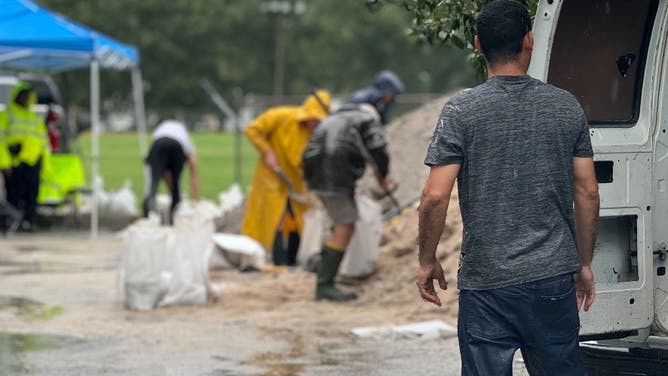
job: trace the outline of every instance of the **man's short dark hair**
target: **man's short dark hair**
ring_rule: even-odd
[[[482,51],[489,64],[493,64],[504,63],[517,58],[521,51],[523,39],[526,34],[531,28],[531,20],[526,6],[519,2],[514,0],[496,0],[483,6],[478,16],[476,24],[476,30]]]

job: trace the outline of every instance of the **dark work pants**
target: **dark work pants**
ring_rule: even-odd
[[[7,201],[19,210],[23,212],[23,219],[29,223],[34,224],[36,213],[37,199],[39,191],[41,163],[41,159],[33,166],[23,163],[13,168],[11,174],[5,175],[5,184]]]
[[[578,341],[579,322],[573,278],[570,273],[529,283],[491,290],[461,290],[459,299],[458,332],[462,366],[462,375],[512,375],[512,364],[513,356],[517,349],[521,349],[527,369],[531,375],[545,375],[582,376],[585,372]]]
[[[297,263],[297,255],[300,243],[300,237],[298,231],[290,231],[287,235],[287,239],[284,239],[283,234],[283,228],[284,222],[282,219],[281,224],[276,232],[274,242],[272,249],[272,258],[274,265],[282,265],[295,266]],[[289,199],[287,200],[284,216],[290,216],[294,221],[295,214]]]
[[[145,161],[146,165],[146,193],[143,205],[143,214],[146,218],[149,212],[155,209],[155,198],[160,180],[164,178],[165,172],[169,172],[172,178],[171,195],[172,198],[169,219],[169,223],[172,224],[174,212],[180,200],[180,187],[179,182],[180,178],[186,158],[182,146],[175,140],[168,138],[161,138],[154,141],[147,157]]]

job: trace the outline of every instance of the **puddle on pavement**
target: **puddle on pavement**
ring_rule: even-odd
[[[30,367],[23,359],[23,354],[27,352],[55,349],[82,343],[85,341],[74,337],[54,335],[14,333],[0,332],[0,374],[4,375],[7,374],[31,372]]]
[[[41,265],[39,261],[34,260],[30,261],[18,261],[11,257],[3,256],[0,259],[0,267],[5,268],[11,268],[32,269],[38,271]]]
[[[0,310],[12,309],[19,316],[29,321],[44,320],[49,320],[58,315],[64,313],[64,308],[60,306],[48,306],[43,303],[37,301],[29,298],[12,296],[0,296]]]
[[[21,244],[23,245],[14,245],[13,248],[21,252],[58,252],[59,250],[55,248],[49,246],[39,245],[30,245],[32,244],[25,245]]]
[[[287,360],[290,358],[284,354],[276,353],[266,353],[255,356],[244,364],[255,366],[264,369],[262,372],[254,374],[253,376],[295,376],[305,369],[305,364]]]
[[[18,245],[14,247],[17,250],[23,252],[30,252],[39,251],[40,249],[40,248],[35,246],[29,245]]]
[[[347,351],[348,349],[344,346],[340,344],[327,344],[318,346],[317,351],[320,365],[327,366],[338,366],[343,363],[348,363],[352,361],[354,356],[355,355],[351,356],[352,352],[348,354]],[[365,354],[362,354],[361,357],[365,357]]]
[[[248,360],[245,364],[254,366],[265,369],[262,372],[254,374],[253,376],[295,376],[304,370],[307,364],[304,360],[299,360],[305,356],[304,343],[300,337],[296,337],[291,343],[293,348],[285,352],[270,352],[259,354]]]
[[[82,272],[97,269],[88,269],[77,267],[73,267],[62,264],[52,264],[44,265],[40,263],[37,263],[26,266],[8,270],[0,273],[0,274],[5,275],[39,274],[66,274]]]
[[[105,270],[112,269],[111,267],[105,268],[82,267],[63,263],[49,262],[42,262],[38,260],[30,261],[16,261],[8,259],[0,259],[0,275],[11,275],[34,274],[63,274],[74,273],[98,270]]]

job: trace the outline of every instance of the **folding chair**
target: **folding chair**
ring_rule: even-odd
[[[62,207],[68,207],[71,211],[75,225],[79,225],[79,205],[82,194],[90,193],[90,189],[85,188],[85,181],[81,159],[78,155],[74,154],[61,153],[51,155],[51,164],[52,174],[46,179],[41,180],[38,198],[38,206],[54,209]]]

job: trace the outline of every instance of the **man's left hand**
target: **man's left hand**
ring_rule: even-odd
[[[434,286],[434,279],[438,280],[439,285],[442,290],[447,290],[447,282],[445,278],[444,272],[440,264],[436,259],[431,264],[420,265],[417,273],[416,282],[421,296],[425,301],[430,302],[440,307],[442,305]]]

